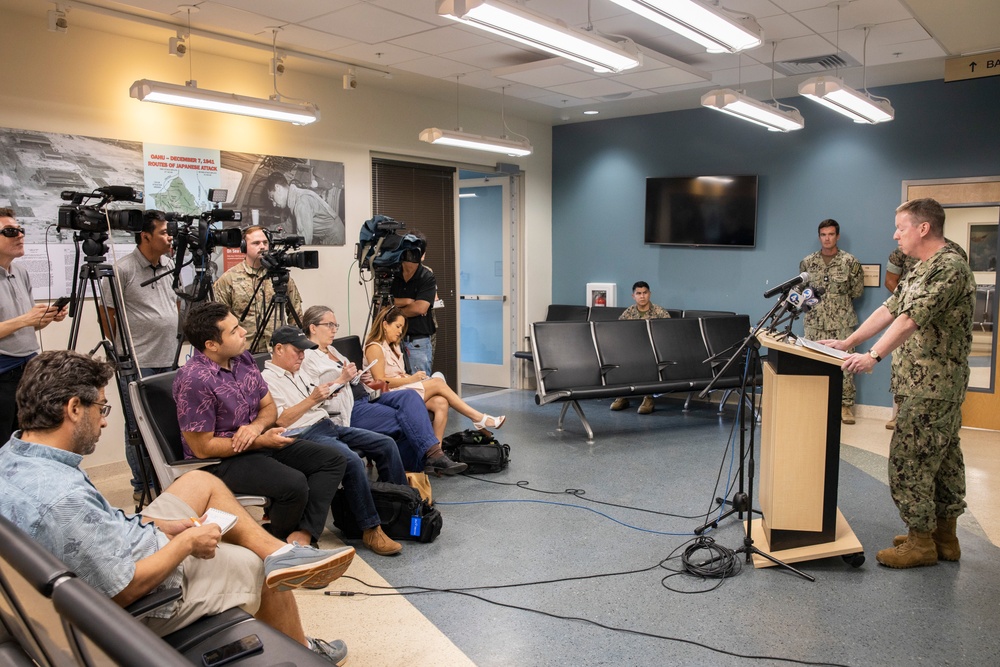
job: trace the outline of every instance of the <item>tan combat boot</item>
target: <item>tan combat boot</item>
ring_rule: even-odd
[[[842,406],[842,422],[845,424],[852,425],[856,423],[854,415],[852,406]]]
[[[935,531],[931,534],[935,543],[939,560],[952,561],[959,561],[961,554],[961,550],[956,532],[957,524],[957,518],[946,518],[938,517]]]
[[[961,550],[956,532],[957,518],[946,518],[938,517],[937,522],[937,527],[931,534],[936,547],[939,560],[958,561],[961,555]],[[899,546],[907,540],[908,535],[896,535],[893,541],[893,546]]]
[[[885,566],[899,569],[935,565],[938,559],[936,547],[931,532],[919,532],[910,530],[905,542],[897,546],[881,550],[876,555],[877,561]]]

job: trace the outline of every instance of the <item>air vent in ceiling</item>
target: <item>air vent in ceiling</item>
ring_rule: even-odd
[[[786,75],[795,75],[820,73],[837,70],[839,68],[848,68],[857,67],[862,64],[845,52],[841,53],[775,62],[772,67],[776,72]]]

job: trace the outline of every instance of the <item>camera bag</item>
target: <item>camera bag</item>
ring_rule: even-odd
[[[395,540],[407,540],[421,542],[432,542],[440,534],[443,522],[440,511],[423,500],[418,490],[410,486],[393,484],[386,482],[371,482],[371,492],[375,507],[381,521],[381,527],[388,537]],[[363,532],[347,504],[345,493],[338,491],[331,506],[334,526],[340,529],[345,537],[349,539],[361,538]]]
[[[442,448],[447,456],[457,462],[466,463],[468,467],[466,472],[472,474],[479,474],[500,472],[509,466],[509,445],[499,443],[492,434],[486,434],[478,430],[469,429],[445,437],[442,443]]]

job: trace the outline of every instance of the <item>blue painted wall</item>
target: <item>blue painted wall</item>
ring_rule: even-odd
[[[619,306],[630,304],[630,284],[641,279],[650,283],[654,302],[665,307],[719,309],[749,313],[754,322],[772,305],[761,296],[766,288],[797,274],[800,259],[818,248],[817,224],[827,217],[841,222],[840,246],[866,264],[881,264],[883,277],[887,255],[897,246],[892,239],[894,208],[900,203],[903,180],[994,175],[1000,172],[1000,133],[996,130],[1000,77],[953,83],[927,82],[871,90],[890,99],[896,111],[895,121],[878,126],[858,125],[804,98],[782,100],[801,109],[807,127],[794,133],[773,133],[706,108],[553,127],[553,303],[583,303],[586,282],[617,282]],[[755,249],[702,249],[649,246],[643,244],[645,181],[646,177],[724,174],[757,174],[759,178],[757,245]],[[858,379],[858,403],[889,406],[887,364],[880,365],[872,376]],[[884,287],[870,288],[854,304],[862,320],[889,296]]]

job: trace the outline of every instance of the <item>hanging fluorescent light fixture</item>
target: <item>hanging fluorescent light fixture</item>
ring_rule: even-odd
[[[764,127],[771,131],[787,132],[802,129],[804,125],[804,121],[798,110],[790,107],[786,111],[779,106],[760,101],[732,89],[718,89],[705,94],[701,99],[702,106],[728,114]]]
[[[808,79],[798,86],[799,94],[807,97],[859,123],[875,124],[894,120],[894,109],[886,98],[878,98],[869,94],[860,92],[846,85],[841,78],[827,76],[819,76]]]
[[[439,15],[522,43],[527,45],[589,66],[599,73],[616,73],[639,66],[642,60],[635,45],[629,40],[618,44],[569,27],[563,23],[520,6],[509,4],[501,0],[438,0],[436,8]]]
[[[510,155],[520,157],[532,154],[533,148],[527,140],[513,140],[505,138],[496,138],[473,134],[455,130],[444,130],[437,128],[427,128],[419,133],[419,140],[432,144],[466,148]]]
[[[630,11],[662,25],[675,32],[706,47],[709,53],[734,53],[761,45],[763,40],[761,28],[752,17],[732,18],[721,11],[707,6],[695,0],[611,0],[617,4]]]
[[[313,103],[299,104],[270,99],[256,98],[198,88],[195,81],[190,81],[184,86],[143,79],[134,82],[130,89],[130,96],[141,101],[154,102],[197,109],[222,112],[293,123],[297,125],[305,125],[317,121],[320,117],[319,109]]]

